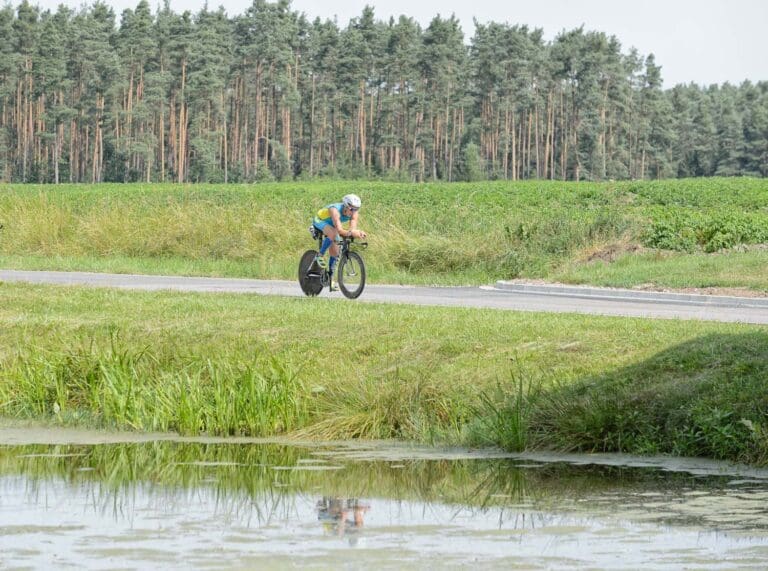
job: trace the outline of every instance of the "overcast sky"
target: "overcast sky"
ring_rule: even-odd
[[[584,25],[586,30],[602,31],[618,37],[625,53],[633,46],[643,55],[655,54],[657,64],[661,66],[665,87],[692,82],[700,84],[768,80],[768,0],[635,0],[630,3],[625,0],[529,0],[522,2],[495,0],[367,0],[292,0],[293,9],[306,14],[311,18],[336,19],[343,28],[351,18],[359,16],[366,4],[373,6],[378,20],[403,14],[414,17],[424,28],[436,14],[447,17],[454,13],[460,21],[468,42],[474,31],[473,17],[482,23],[492,21],[527,25],[531,28],[543,28],[546,39],[551,40],[560,32]],[[229,15],[242,14],[250,4],[251,0],[209,0],[209,8],[215,8],[223,4]],[[194,12],[204,5],[205,0],[171,0],[171,7],[178,12],[188,9]],[[139,0],[105,0],[119,14],[125,7],[134,7]],[[80,6],[83,0],[37,0],[43,8],[53,7],[62,2],[71,6]],[[154,8],[162,0],[148,0]]]

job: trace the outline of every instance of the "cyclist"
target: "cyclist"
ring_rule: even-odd
[[[330,259],[328,267],[331,278],[331,290],[335,291],[337,289],[334,271],[339,255],[339,248],[336,242],[342,237],[366,238],[367,234],[361,230],[357,229],[361,200],[356,194],[346,194],[341,202],[327,205],[319,210],[313,220],[313,226],[323,233],[325,237],[316,260],[320,267],[325,268],[326,264],[324,256],[330,247]],[[347,230],[343,228],[342,224],[349,222]]]

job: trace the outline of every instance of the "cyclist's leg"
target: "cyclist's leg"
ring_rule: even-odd
[[[319,251],[320,256],[324,256],[330,246],[332,245],[333,241],[325,235],[321,247]]]
[[[330,224],[326,224],[322,229],[326,237],[324,241],[329,240],[331,241],[331,245],[329,249],[330,254],[329,267],[329,273],[331,277],[331,282],[330,287],[331,291],[335,291],[337,289],[336,282],[336,278],[334,274],[338,259],[339,249],[336,239],[338,233],[335,227]]]
[[[333,242],[332,239],[324,235],[322,243],[320,247],[319,254],[320,256],[324,256],[326,252]],[[317,219],[313,220],[313,225],[316,230],[324,234],[324,227],[328,226],[328,223]]]
[[[326,268],[326,263],[324,257],[329,247],[332,245],[333,241],[325,234],[324,229],[330,225],[326,222],[315,218],[313,221],[313,228],[324,236],[316,259],[317,264],[322,268]]]
[[[323,227],[322,230],[325,236],[332,241],[330,248],[330,257],[338,257],[339,252],[339,248],[336,242],[336,238],[338,233],[335,227],[331,224],[326,223]]]

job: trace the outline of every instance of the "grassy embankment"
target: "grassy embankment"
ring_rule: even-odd
[[[143,294],[0,285],[0,414],[97,425],[224,434],[280,434],[288,432],[323,437],[387,437],[501,445],[508,448],[537,447],[703,455],[765,463],[768,459],[766,430],[768,343],[764,327],[503,313],[490,311],[327,304],[328,300],[282,300],[182,294]],[[518,276],[623,286],[643,284],[672,287],[745,287],[768,291],[767,257],[768,183],[761,180],[708,180],[600,184],[540,183],[461,185],[397,185],[381,183],[323,183],[234,187],[120,186],[0,187],[0,265],[4,267],[293,278],[298,254],[311,244],[305,229],[316,206],[353,190],[365,198],[364,227],[372,233],[367,258],[374,281],[413,283],[485,283]],[[346,327],[324,339],[311,327],[329,311]]]
[[[400,438],[423,442],[447,442],[480,445],[496,444],[509,449],[545,448],[699,455],[758,463],[768,463],[768,391],[768,333],[765,328],[744,325],[521,313],[486,310],[336,303],[328,299],[288,299],[214,294],[148,293],[0,284],[0,414],[9,417],[43,419],[59,423],[196,433],[266,435],[289,434],[327,438]],[[327,336],[317,327],[319,316],[332,315],[342,326]]]
[[[364,201],[362,225],[371,234],[366,255],[372,281],[388,283],[480,284],[519,277],[614,286],[699,287],[733,287],[768,292],[768,181],[760,179],[694,179],[678,181],[597,183],[534,182],[424,185],[368,182],[299,183],[244,186],[113,185],[47,187],[15,185],[0,185],[0,267],[24,269],[53,269],[294,279],[298,255],[312,244],[306,229],[314,209],[351,191],[360,193]]]

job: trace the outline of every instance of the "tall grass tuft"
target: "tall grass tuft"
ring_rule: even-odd
[[[399,438],[425,442],[452,437],[455,441],[471,414],[471,402],[458,387],[447,387],[443,381],[427,376],[412,376],[397,368],[383,379],[371,378],[361,379],[352,386],[339,386],[328,390],[317,402],[317,422],[298,432],[296,436],[324,439],[344,439],[355,438],[380,439]]]
[[[110,426],[143,430],[174,430],[184,434],[200,434],[267,436],[285,433],[304,426],[309,418],[308,395],[303,383],[292,369],[275,357],[238,363],[227,360],[195,359],[180,363],[146,349],[125,348],[113,337],[110,347],[102,350],[95,345],[59,353],[35,350],[19,355],[3,369],[0,399],[3,403],[2,414],[15,417],[30,418],[54,417],[64,422],[87,419],[99,426]]]
[[[480,396],[480,404],[475,411],[475,419],[468,429],[468,441],[478,444],[498,446],[506,450],[517,452],[524,451],[533,443],[534,411],[541,399],[545,397],[543,377],[519,366],[510,372],[510,384],[499,383],[491,390],[483,391]]]

